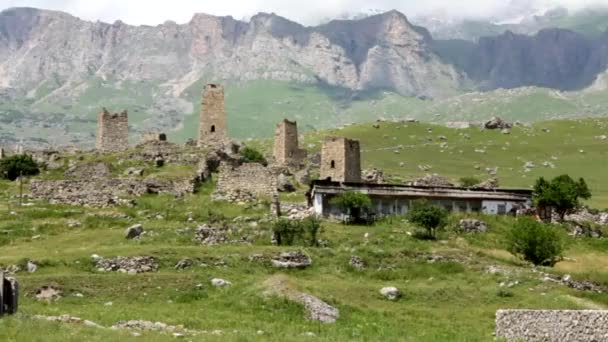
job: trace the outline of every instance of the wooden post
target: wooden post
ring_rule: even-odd
[[[19,182],[19,189],[20,193],[19,194],[19,204],[20,208],[22,206],[23,190],[23,173],[24,172],[20,171]]]

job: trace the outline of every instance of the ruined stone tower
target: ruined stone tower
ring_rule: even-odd
[[[113,152],[126,150],[129,146],[128,137],[129,133],[128,128],[128,114],[126,110],[121,113],[111,113],[104,107],[98,117],[98,121],[96,147],[99,150],[103,152]]]
[[[350,182],[354,183],[361,182],[360,145],[358,141],[340,137],[326,137],[323,144],[322,149],[320,179],[326,179],[331,178],[332,181],[343,182]]]
[[[306,150],[299,149],[297,123],[289,121],[285,119],[278,124],[275,131],[274,150],[274,154],[275,162],[280,165],[290,166],[299,164],[302,160],[306,158]]]
[[[227,137],[225,108],[224,101],[224,90],[223,86],[215,84],[207,84],[203,92],[200,117],[198,146],[212,145],[221,142]]]

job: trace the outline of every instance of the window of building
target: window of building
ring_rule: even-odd
[[[505,215],[507,211],[506,209],[506,205],[504,204],[499,204],[497,210],[498,211],[497,214],[500,215]]]
[[[210,131],[212,133],[216,132],[215,131],[215,125],[212,125]]]
[[[335,162],[333,159],[330,164],[330,168],[333,169],[335,169]]]

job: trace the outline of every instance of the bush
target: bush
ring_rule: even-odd
[[[28,155],[15,155],[10,157],[0,160],[0,175],[5,179],[13,181],[17,179],[20,175],[27,176],[31,176],[36,175],[40,173],[39,165],[34,161],[32,157]]]
[[[250,147],[244,147],[240,152],[243,157],[244,157],[246,162],[255,163],[260,163],[264,165],[265,167],[268,164],[266,159],[265,158],[262,153],[257,150]]]
[[[351,191],[347,191],[331,199],[330,203],[337,206],[341,209],[347,212],[348,215],[351,216],[353,223],[359,223],[363,221],[362,219],[363,215],[367,213],[372,204],[370,197],[367,195],[359,192]]]
[[[548,266],[553,266],[560,258],[563,251],[563,240],[558,230],[550,225],[547,225],[530,218],[523,218],[518,220],[509,233],[507,250],[511,253],[537,265]]]
[[[313,247],[318,246],[318,241],[317,237],[322,228],[321,221],[314,217],[310,217],[301,221],[285,219],[280,219],[275,222],[273,226],[273,233],[278,245],[284,245],[291,246],[295,244],[299,244]]]
[[[591,199],[591,193],[584,179],[580,178],[577,182],[567,175],[561,175],[548,182],[543,178],[538,179],[534,187],[534,204],[538,207],[549,207],[555,209],[559,216],[562,222],[566,214],[581,207],[580,199]]]
[[[449,215],[446,209],[432,204],[425,200],[418,200],[413,203],[406,217],[408,221],[425,230],[424,234],[416,233],[415,238],[436,239],[437,231],[444,228],[447,224],[447,220]]]
[[[481,180],[478,179],[474,177],[462,177],[464,178],[460,178],[459,183],[461,187],[468,188],[473,187],[477,185],[481,184]]]

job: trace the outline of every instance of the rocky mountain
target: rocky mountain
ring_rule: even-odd
[[[394,11],[356,21],[335,21],[319,27],[308,28],[273,14],[258,14],[247,23],[228,17],[217,17],[201,14],[195,15],[189,23],[182,25],[170,22],[154,27],[145,26],[135,27],[119,22],[112,24],[87,22],[63,13],[24,8],[5,10],[0,15],[0,86],[29,92],[44,82],[53,80],[61,92],[70,92],[72,96],[79,91],[78,84],[92,77],[125,81],[153,81],[161,83],[176,95],[200,79],[228,79],[244,81],[263,79],[304,82],[321,82],[354,90],[367,90],[373,88],[388,88],[404,95],[441,96],[444,90],[434,86],[435,82],[445,84],[448,89],[458,89],[462,78],[450,65],[442,64],[429,48],[431,37],[425,30],[411,25],[404,15]]]
[[[589,86],[595,81],[598,75],[608,67],[608,35],[595,39],[588,38],[576,32],[560,29],[546,29],[533,36],[515,34],[509,31],[499,36],[481,38],[477,43],[465,41],[435,41],[436,52],[443,57],[445,61],[457,66],[478,84],[478,89],[487,90],[502,88],[515,88],[525,86],[535,86],[563,90],[579,90]]]
[[[0,145],[14,145],[20,143],[39,146],[74,144],[81,146],[92,146],[96,116],[102,106],[115,111],[128,109],[133,139],[145,131],[165,131],[182,140],[195,136],[202,85],[208,82],[221,82],[227,85],[227,104],[230,135],[240,138],[266,137],[272,134],[273,124],[284,117],[297,120],[306,129],[335,127],[359,121],[403,117],[449,120],[450,113],[424,112],[438,103],[451,103],[449,99],[468,92],[534,86],[563,90],[579,90],[591,85],[608,66],[608,35],[593,37],[562,29],[548,29],[531,36],[509,32],[476,40],[435,40],[425,28],[411,24],[405,15],[395,11],[348,20],[334,20],[315,27],[306,27],[273,14],[260,13],[247,22],[225,17],[197,14],[186,24],[170,22],[155,26],[132,26],[118,21],[112,24],[84,21],[65,13],[27,8],[15,8],[0,12]],[[543,118],[552,116],[552,108],[543,112]]]

